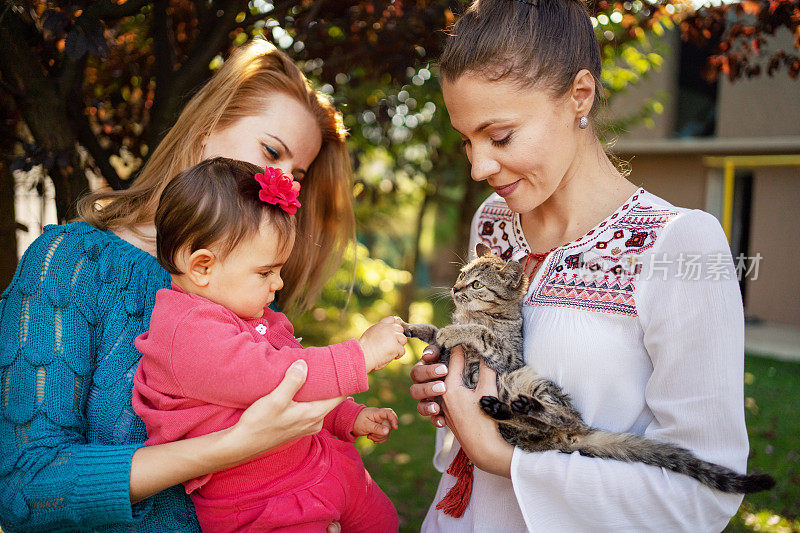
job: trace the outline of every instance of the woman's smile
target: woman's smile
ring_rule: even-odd
[[[497,194],[504,198],[510,195],[515,191],[519,184],[520,184],[521,180],[517,180],[511,183],[503,185],[491,185]]]

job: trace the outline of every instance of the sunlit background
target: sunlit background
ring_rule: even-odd
[[[0,25],[10,36],[27,27],[37,38],[30,54],[48,88],[69,79],[78,92],[26,93],[27,101],[50,113],[51,128],[35,126],[34,116],[23,110],[12,73],[0,69],[0,108],[3,112],[0,214],[5,229],[0,247],[0,288],[7,284],[17,258],[46,225],[70,218],[73,201],[63,184],[85,178],[91,187],[126,187],[184,100],[222,63],[229,49],[259,35],[290,53],[314,83],[336,103],[345,115],[354,167],[357,240],[314,308],[293,320],[306,345],[323,345],[353,337],[385,315],[398,314],[416,321],[446,325],[451,307],[446,292],[465,256],[470,218],[490,190],[471,181],[459,137],[450,127],[440,94],[436,63],[445,29],[464,4],[444,1],[274,2],[129,2],[111,2],[125,11],[112,16],[97,6],[82,9],[68,2],[21,2],[4,4]],[[708,4],[698,12],[696,2],[598,1],[591,20],[603,49],[605,106],[598,119],[599,131],[635,183],[676,204],[711,211],[725,227],[734,257],[743,260],[741,283],[748,322],[745,383],[746,413],[751,445],[750,469],[769,472],[779,480],[775,490],[747,497],[727,531],[800,531],[800,289],[792,266],[800,264],[800,93],[798,49],[800,10],[798,0]],[[405,357],[370,377],[370,391],[356,398],[366,404],[394,407],[402,425],[386,444],[376,446],[363,438],[356,443],[371,473],[399,509],[402,531],[418,531],[440,476],[432,467],[433,429],[408,396],[409,372],[423,346],[412,340]],[[152,33],[152,20],[165,16],[170,37],[165,43]],[[69,125],[58,140],[52,134]]]

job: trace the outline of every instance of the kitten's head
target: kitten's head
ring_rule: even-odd
[[[494,313],[512,306],[519,308],[528,288],[528,279],[521,264],[515,261],[505,262],[496,255],[483,243],[477,243],[476,248],[477,258],[464,266],[451,292],[456,308],[460,310]]]

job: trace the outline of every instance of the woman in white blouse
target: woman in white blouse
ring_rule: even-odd
[[[625,180],[603,151],[590,120],[599,103],[600,55],[588,13],[579,0],[478,0],[468,9],[450,34],[441,62],[442,86],[452,125],[463,137],[473,179],[486,182],[495,190],[474,216],[470,248],[482,241],[501,257],[526,263],[532,282],[523,306],[525,358],[538,372],[562,386],[588,424],[608,430],[635,433],[681,445],[702,458],[744,473],[748,451],[743,405],[743,308],[727,240],[716,219],[705,212],[676,207]],[[411,394],[438,427],[435,466],[444,473],[460,446],[475,466],[472,494],[464,515],[457,519],[434,508],[456,481],[445,472],[422,528],[424,532],[499,531],[721,531],[741,503],[741,496],[717,492],[686,476],[652,466],[555,452],[528,453],[510,446],[498,435],[495,423],[480,410],[477,399],[486,394],[496,395],[495,374],[484,366],[475,392],[460,384],[463,356],[455,349],[449,374],[431,347],[421,363],[413,368]]]

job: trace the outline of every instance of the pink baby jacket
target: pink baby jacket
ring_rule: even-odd
[[[357,393],[369,389],[363,351],[355,339],[329,346],[304,348],[294,336],[293,327],[284,314],[265,308],[262,318],[245,320],[222,306],[199,296],[186,293],[173,284],[171,289],[158,290],[148,331],[136,338],[135,346],[143,354],[134,377],[132,406],[147,425],[148,446],[201,435],[230,427],[236,423],[244,410],[279,385],[291,363],[302,358],[308,365],[308,379],[295,396],[295,401],[312,401]],[[274,495],[291,479],[293,484],[326,468],[327,442],[335,436],[351,443],[355,438],[351,432],[356,417],[363,407],[349,398],[326,416],[322,432],[283,445],[239,466],[184,482],[187,493],[209,500],[256,500]]]

